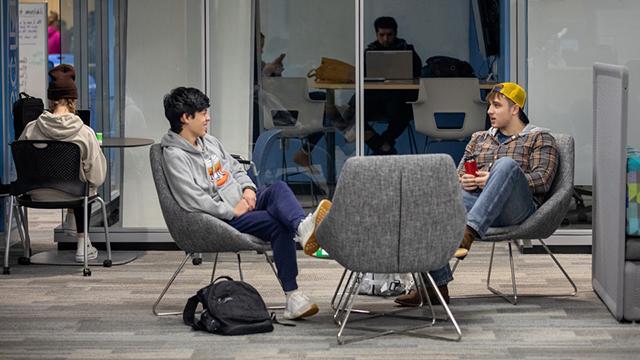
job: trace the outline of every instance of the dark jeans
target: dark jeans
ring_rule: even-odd
[[[298,288],[296,280],[298,272],[296,257],[296,244],[293,239],[300,223],[306,215],[293,193],[286,183],[279,181],[271,185],[257,190],[256,208],[252,211],[248,212],[227,222],[240,232],[252,235],[271,243],[274,259],[282,286],[284,291],[291,291]]]
[[[417,91],[413,90],[395,90],[391,91],[379,90],[366,90],[364,100],[364,123],[365,133],[368,132],[374,133],[372,137],[366,140],[366,144],[377,154],[385,143],[394,148],[396,139],[402,135],[409,125],[413,117],[412,106],[406,102],[413,101],[417,98]],[[353,122],[355,118],[355,96],[352,96],[348,104],[348,108],[345,113],[345,122]],[[305,151],[310,152],[324,135],[320,132],[308,136]],[[380,134],[376,133],[371,124],[378,121],[383,121],[388,124],[387,129]],[[311,99],[324,99],[324,97],[315,97],[310,93]]]
[[[84,220],[83,215],[84,217],[84,207],[80,206],[82,207],[79,207],[73,208],[73,213],[75,218],[76,226],[77,234],[84,233],[85,227]],[[91,215],[90,210],[87,215],[88,222],[90,223],[90,221]]]
[[[385,143],[394,148],[396,139],[407,129],[413,116],[412,107],[407,101],[414,101],[417,97],[417,91],[413,90],[395,90],[391,91],[373,90],[366,90],[364,98],[364,105],[365,133],[370,130],[374,135],[365,142],[376,154]],[[376,133],[370,124],[377,121],[383,121],[388,123],[387,129],[380,134]],[[354,105],[355,107],[355,100],[353,97]]]

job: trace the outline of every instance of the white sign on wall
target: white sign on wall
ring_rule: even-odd
[[[48,54],[47,27],[47,3],[25,3],[19,5],[19,48],[20,70],[19,88],[21,92],[25,92],[32,96],[37,97],[42,99],[46,99]]]

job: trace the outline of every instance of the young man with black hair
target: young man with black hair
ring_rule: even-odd
[[[412,106],[406,102],[413,101],[417,98],[417,90],[366,90],[364,96],[365,142],[373,151],[375,155],[396,154],[395,141],[408,127],[413,116]],[[414,79],[420,77],[421,65],[422,61],[411,44],[401,38],[397,37],[398,25],[394,17],[384,16],[376,19],[374,25],[376,40],[370,43],[365,50],[365,60],[367,51],[388,51],[411,50],[413,59],[412,70]],[[379,135],[369,123],[378,119],[385,119],[388,123],[387,129]],[[365,75],[367,65],[365,62]]]
[[[165,114],[172,128],[162,137],[163,164],[169,186],[179,205],[189,212],[202,212],[223,220],[239,231],[253,235],[271,243],[279,278],[287,299],[284,318],[295,319],[311,316],[318,312],[318,307],[298,289],[296,278],[298,273],[295,241],[299,242],[309,256],[318,249],[314,230],[332,204],[327,200],[322,200],[314,213],[306,215],[286,183],[280,182],[258,190],[243,168],[224,148],[219,140],[206,133],[210,119],[208,111],[210,104],[207,96],[195,88],[177,87],[164,97]]]
[[[381,155],[396,154],[395,141],[405,131],[413,117],[412,106],[406,102],[413,101],[417,98],[417,90],[365,90],[364,99],[364,125],[365,129],[364,138],[367,145],[372,150],[374,155]],[[413,59],[412,70],[414,78],[419,78],[421,70],[421,60],[413,46],[397,36],[398,25],[394,17],[382,16],[373,21],[376,35],[376,40],[370,43],[365,50],[365,54],[369,51],[385,51],[408,50],[412,51]],[[300,165],[309,166],[308,156],[322,136],[321,132],[309,136],[306,143],[294,154],[294,161]],[[351,130],[347,132],[353,134],[353,124],[355,120],[355,96],[352,96],[348,103],[348,107],[342,121],[336,121],[338,129]],[[386,130],[379,135],[369,123],[379,119],[385,120],[388,125]],[[349,138],[348,142],[353,142],[355,138]]]
[[[529,120],[523,110],[526,99],[526,91],[516,83],[507,82],[496,85],[487,97],[489,104],[488,113],[491,123],[491,129],[474,133],[466,147],[464,156],[458,168],[460,183],[464,190],[463,199],[467,212],[467,221],[463,239],[454,256],[461,260],[466,257],[474,240],[482,238],[491,225],[500,227],[520,224],[535,212],[538,206],[543,203],[556,175],[559,153],[555,140],[548,130],[529,124]],[[431,273],[440,290],[448,294],[447,283],[452,280],[451,269],[447,267]],[[415,291],[395,300],[404,305],[414,305],[418,303],[418,297]],[[474,174],[465,173],[464,161],[469,159],[476,159],[478,171]]]

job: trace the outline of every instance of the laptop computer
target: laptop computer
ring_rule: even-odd
[[[413,55],[411,50],[392,50],[386,51],[370,50],[365,53],[366,70],[365,81],[404,80],[413,80]]]
[[[76,113],[81,119],[85,125],[90,126],[90,110],[82,109],[78,109],[77,108]]]

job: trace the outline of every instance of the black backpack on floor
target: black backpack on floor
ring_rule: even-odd
[[[201,289],[188,300],[183,312],[183,319],[185,323],[195,329],[223,335],[240,335],[267,332],[273,331],[273,322],[264,302],[257,290],[246,282],[236,281],[226,276],[220,276],[209,285]],[[198,319],[194,316],[198,303],[203,304],[203,311]],[[218,282],[221,279],[227,280]]]
[[[18,139],[28,123],[38,118],[44,111],[44,104],[42,99],[33,97],[22,91],[19,95],[19,99],[14,102],[13,107],[14,133],[14,139]]]

